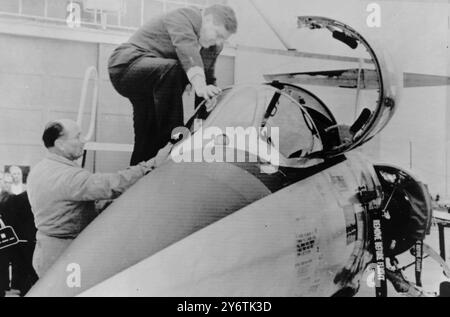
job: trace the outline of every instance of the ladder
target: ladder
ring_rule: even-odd
[[[99,76],[96,67],[91,66],[86,69],[84,77],[77,117],[77,124],[82,127],[84,113],[86,102],[89,81],[92,77],[94,80],[94,84],[91,105],[90,119],[88,131],[85,135],[85,139],[86,143],[84,149],[81,166],[84,167],[86,159],[87,151],[102,151],[125,152],[133,152],[133,144],[104,143],[93,141],[92,140],[97,127],[97,114],[98,98]]]

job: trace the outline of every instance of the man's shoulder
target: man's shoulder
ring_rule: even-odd
[[[52,159],[48,157],[46,157],[32,167],[28,176],[28,183],[32,182],[38,179],[42,180],[47,178],[54,177],[61,173],[76,172],[83,169],[81,167],[73,166],[57,160]]]
[[[47,164],[48,164],[47,160],[49,159],[45,158],[41,160],[38,163],[31,167],[28,177],[28,181],[30,181],[30,179],[33,179],[35,175],[39,173],[46,165]]]
[[[201,9],[195,6],[188,6],[180,8],[168,12],[167,14],[169,14],[172,12],[178,12],[189,15],[196,16],[201,16]]]
[[[48,168],[51,165],[53,165],[53,161],[51,160],[47,157],[45,157],[36,164],[37,165],[32,166],[32,167],[28,176],[28,178],[33,178],[35,174],[37,174],[43,170]]]
[[[201,14],[201,10],[198,8],[194,6],[188,6],[180,8],[167,12],[164,16],[165,19],[172,19],[170,18],[179,19],[181,15],[185,17],[189,20],[194,21],[201,21],[202,16]]]

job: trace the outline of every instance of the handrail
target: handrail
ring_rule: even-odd
[[[86,103],[86,98],[89,80],[93,74],[94,78],[94,89],[93,91],[92,102],[90,120],[89,129],[85,137],[85,140],[88,141],[92,138],[94,131],[95,127],[97,110],[98,100],[98,74],[97,70],[94,66],[90,66],[86,71],[84,76],[83,85],[82,89],[80,102],[78,110],[77,124],[81,127],[82,125],[84,110]]]

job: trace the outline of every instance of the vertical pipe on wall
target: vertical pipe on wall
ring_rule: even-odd
[[[98,43],[97,46],[97,59],[96,63],[97,63],[96,67],[98,71],[97,76],[98,84],[100,85],[102,81],[102,76],[107,74],[102,74],[102,70],[104,70],[105,69],[101,67],[102,61],[102,51],[104,47],[102,43]],[[101,94],[100,93],[101,89],[98,89],[97,96],[97,105],[95,115],[95,123],[94,138],[95,142],[98,142],[98,136],[99,138],[98,129],[98,120],[99,114],[100,112],[98,108],[100,105],[100,98]],[[93,151],[93,170],[94,174],[96,172],[97,164],[97,158],[96,151]]]
[[[120,3],[120,7],[118,11],[117,10],[118,21],[118,25],[119,27],[122,26],[122,14],[124,14],[125,10],[125,4],[123,0],[121,0]]]
[[[44,17],[47,18],[48,16],[48,0],[44,0]]]
[[[141,21],[140,25],[142,26],[144,23],[144,12],[145,4],[144,0],[141,0]]]
[[[445,142],[445,157],[444,164],[445,173],[444,171],[445,181],[445,194],[444,196],[446,200],[448,196],[448,142],[449,141]]]
[[[449,161],[450,157],[449,156],[450,134],[450,127],[449,129],[450,119],[450,86],[447,86],[447,95],[446,99],[447,105],[445,108],[445,117],[446,115],[445,126],[446,139],[445,146],[445,163],[444,161],[445,167],[445,199],[448,199],[450,197],[449,188]],[[450,63],[449,65],[448,71],[450,75]],[[448,39],[448,43],[450,44],[450,39]],[[450,11],[450,5],[449,7],[449,13]],[[449,25],[449,30],[450,28],[450,24]],[[450,23],[450,19],[449,22]]]

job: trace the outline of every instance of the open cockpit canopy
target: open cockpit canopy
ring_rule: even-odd
[[[374,43],[370,43],[360,34],[346,24],[328,18],[312,16],[302,16],[297,18],[299,31],[295,36],[295,41],[299,43],[298,48],[304,51],[308,48],[312,52],[308,58],[305,53],[300,54],[298,66],[294,66],[288,72],[266,74],[265,79],[271,81],[277,81],[299,86],[312,92],[323,100],[328,108],[332,111],[337,121],[336,127],[327,127],[327,131],[331,134],[339,134],[340,139],[337,143],[325,145],[322,151],[315,154],[324,157],[328,157],[338,155],[361,145],[369,140],[382,130],[392,116],[396,107],[395,96],[398,83],[397,74],[392,71],[392,66],[385,55]],[[339,55],[329,55],[329,52],[339,52]]]
[[[252,85],[242,85],[224,89],[223,93],[209,102],[202,104],[188,123],[191,132],[196,132],[199,120],[203,128],[216,127],[225,131],[226,127],[257,128],[278,128],[277,140],[271,135],[264,136],[268,143],[276,148],[285,159],[293,159],[324,158],[336,156],[358,147],[372,138],[387,125],[395,110],[395,77],[393,73],[389,73],[385,64],[385,57],[381,55],[357,32],[345,24],[324,17],[298,17],[298,27],[315,32],[321,32],[317,38],[307,37],[304,43],[319,43],[324,50],[332,46],[324,41],[336,42],[340,50],[347,49],[353,52],[347,57],[320,56],[328,59],[325,64],[300,65],[300,71],[264,75],[270,82],[266,84]],[[355,68],[349,67],[353,60]],[[349,96],[354,98],[353,102],[349,102]]]

